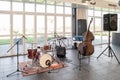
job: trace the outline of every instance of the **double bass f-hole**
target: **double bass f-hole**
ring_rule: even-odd
[[[78,50],[81,55],[85,56],[89,56],[93,54],[94,50],[94,46],[92,44],[93,39],[94,41],[94,36],[92,32],[89,30],[90,26],[91,22],[92,24],[93,19],[92,17],[88,26],[88,28],[86,32],[82,34],[83,38],[83,42],[78,45]]]

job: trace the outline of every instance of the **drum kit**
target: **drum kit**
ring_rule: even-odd
[[[28,49],[28,58],[31,59],[32,59],[32,66],[34,66],[34,62],[37,66],[39,66],[43,68],[50,67],[51,65],[54,61],[56,57],[55,52],[55,48],[57,43],[55,42],[58,41],[60,45],[60,41],[62,41],[62,39],[66,39],[66,37],[62,37],[58,36],[55,32],[54,37],[55,35],[54,40],[51,41],[53,41],[52,45],[48,44],[49,45],[44,45],[43,47],[39,47],[40,51],[37,50],[39,49]],[[51,54],[50,54],[46,52],[50,52],[49,51],[53,53]]]
[[[50,50],[50,48],[51,50],[50,45],[46,45],[43,47],[41,47],[41,51],[39,51],[36,49],[30,49],[26,50],[28,51],[28,58],[31,59],[32,59],[32,67],[37,66],[44,68],[49,67],[50,67],[50,66],[52,63],[54,59],[53,60],[53,56],[46,52],[43,52],[43,50],[46,51],[46,50]],[[40,47],[39,46],[39,48],[40,48]]]

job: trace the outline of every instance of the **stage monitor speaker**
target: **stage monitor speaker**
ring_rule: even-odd
[[[85,19],[78,19],[78,35],[82,35],[83,33],[87,31],[87,20]]]
[[[104,31],[117,31],[117,14],[104,14],[104,18],[103,16],[104,20],[103,18],[104,27],[104,29],[103,27]]]

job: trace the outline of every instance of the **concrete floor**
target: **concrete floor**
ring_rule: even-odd
[[[12,72],[16,71],[17,65],[17,61],[16,57],[2,58],[0,60],[0,80],[120,80],[120,75],[119,77],[120,71],[120,64],[119,64],[114,56],[112,57],[105,56],[109,53],[107,52],[109,51],[105,51],[97,60],[98,55],[108,46],[105,45],[103,46],[95,46],[95,50],[93,54],[93,55],[90,56],[90,61],[89,63],[89,58],[82,59],[81,62],[82,60],[81,70],[79,70],[79,68],[78,51],[74,49],[72,50],[67,50],[66,59],[62,60],[67,64],[68,64],[68,67],[63,68],[56,71],[53,71],[53,73],[49,73],[47,72],[34,75],[27,76],[23,77],[21,74],[21,72],[18,72],[8,77],[5,76],[9,74]],[[112,48],[114,51],[118,59],[120,60],[120,47],[116,46],[112,46]],[[19,56],[19,62],[27,61],[30,60],[26,57],[28,56]],[[104,55],[105,53],[106,55]]]

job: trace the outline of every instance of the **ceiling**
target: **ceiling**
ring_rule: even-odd
[[[120,9],[120,5],[118,4],[119,2],[119,0],[90,0],[90,1],[86,3],[82,3],[83,0],[60,0],[60,1],[74,3],[75,4],[79,4],[89,6],[95,6],[102,7],[111,8]],[[97,3],[94,5],[90,3],[95,3],[93,2]],[[57,1],[58,1],[59,0],[57,0]]]

